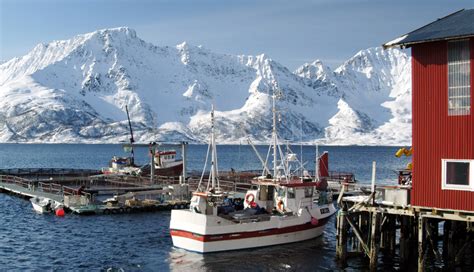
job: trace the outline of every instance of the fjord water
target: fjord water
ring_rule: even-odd
[[[64,218],[36,214],[32,209],[29,201],[5,194],[0,194],[0,270],[72,270],[95,271],[99,270],[122,271],[162,271],[173,270],[178,271],[199,270],[224,271],[241,270],[262,271],[275,270],[282,271],[333,270],[342,269],[335,261],[336,232],[334,215],[328,224],[322,237],[308,241],[288,245],[203,255],[174,248],[168,231],[170,212],[143,213],[102,216],[79,216],[67,214]],[[120,145],[48,144],[0,144],[0,168],[80,168],[95,169],[106,166],[112,155],[125,155]],[[370,179],[372,161],[377,161],[377,183],[396,184],[396,176],[393,170],[405,166],[409,159],[394,158],[397,147],[367,147],[355,146],[333,147],[319,147],[320,151],[330,151],[330,170],[353,172],[359,182],[368,183]],[[239,170],[261,169],[258,160],[250,146],[242,145],[218,146],[219,169],[226,170],[232,168]],[[200,145],[188,145],[188,170],[202,171],[207,146]],[[306,169],[314,169],[315,146],[293,146],[292,150],[299,155],[302,151]],[[380,254],[381,267],[392,270],[398,266],[397,259]],[[368,266],[360,258],[350,259],[347,270],[364,270]],[[138,163],[144,163],[149,160],[147,148],[139,148],[136,152]],[[257,146],[264,158],[268,150],[268,146]]]

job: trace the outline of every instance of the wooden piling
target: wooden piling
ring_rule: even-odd
[[[361,239],[364,240],[363,235],[365,232],[363,224],[363,213],[361,212],[359,213],[358,214],[358,226],[361,233]],[[360,241],[358,244],[357,251],[359,252],[363,252],[363,245]],[[365,241],[367,241],[366,239]]]
[[[425,207],[398,206],[390,203],[376,202],[370,201],[375,193],[363,198],[345,197],[339,199],[341,209],[337,219],[337,239],[337,258],[345,263],[348,257],[363,254],[369,258],[369,269],[374,272],[377,268],[377,256],[380,249],[388,256],[394,256],[399,238],[399,253],[401,269],[412,270],[416,264],[419,272],[432,268],[426,261],[426,257],[434,253],[438,263],[443,263],[445,271],[460,267],[463,269],[473,263],[472,256],[474,249],[473,243],[474,229],[474,213],[469,211],[457,211]],[[444,221],[443,242],[443,261],[440,253],[439,246],[440,231],[438,231],[439,223]],[[348,252],[348,238],[352,245],[352,251]],[[398,236],[398,226],[401,231]]]
[[[423,272],[424,270],[424,219],[422,215],[418,216],[418,270],[419,272]]]
[[[345,217],[347,212],[344,210],[340,210],[337,214],[337,239],[336,252],[336,256],[340,263],[345,264],[347,255],[347,225]]]
[[[407,216],[401,216],[400,239],[400,258],[402,263],[406,263],[408,261],[410,254],[410,218]]]
[[[370,248],[370,252],[369,256],[370,262],[369,267],[370,271],[376,271],[377,267],[378,248],[379,246],[378,242],[379,234],[379,213],[377,212],[373,212],[372,215],[371,227]]]

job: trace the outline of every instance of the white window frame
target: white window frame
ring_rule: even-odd
[[[441,169],[442,169],[441,173],[442,177],[442,190],[453,190],[470,191],[474,191],[474,160],[458,159],[442,159],[442,165]],[[447,169],[446,171],[447,162],[452,162],[469,163],[469,185],[464,185],[448,184],[446,183],[446,179]]]
[[[457,116],[470,115],[471,110],[472,106],[470,102],[471,100],[471,93],[472,89],[471,82],[472,73],[471,69],[471,64],[470,39],[463,39],[461,40],[448,41],[448,58],[447,64],[448,66],[448,116]],[[458,44],[460,43],[466,43],[466,46],[468,58],[467,60],[459,60],[453,61],[449,58],[451,50],[455,50],[449,44]],[[468,99],[463,102],[467,102],[470,105],[460,106],[461,105],[454,106],[449,103],[453,100],[459,100]],[[467,82],[461,81],[460,75],[467,72],[469,74],[469,78]],[[459,75],[454,77],[452,83],[451,80],[450,70],[452,74]],[[468,89],[468,94],[462,92]],[[468,85],[459,85],[463,83]]]

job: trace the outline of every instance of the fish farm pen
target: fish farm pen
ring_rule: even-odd
[[[88,175],[97,173],[91,170],[71,169],[46,169],[37,168],[33,169],[0,169],[0,191],[11,193],[20,197],[29,198],[39,197],[53,200],[63,204],[66,209],[77,214],[109,214],[138,211],[153,211],[177,209],[182,209],[189,206],[189,193],[186,186],[179,184],[179,179],[170,177],[162,177],[156,176],[152,183],[149,177],[139,177],[123,175]],[[118,199],[110,199],[110,201],[99,201],[100,197],[116,195]]]

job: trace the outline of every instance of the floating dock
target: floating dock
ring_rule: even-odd
[[[48,198],[56,201],[62,203],[64,198],[64,195],[58,187],[57,185],[49,184],[37,183],[20,177],[12,176],[0,175],[0,190],[12,193],[25,198],[40,197]]]
[[[112,184],[116,187],[91,187],[85,190],[84,184],[88,182],[90,183],[97,182],[97,176],[82,179],[78,177],[75,181],[72,177],[60,180],[69,184],[74,183],[79,186],[73,187],[52,182],[52,179],[47,182],[27,179],[22,177],[7,175],[0,175],[0,191],[7,192],[25,198],[41,197],[50,199],[60,203],[68,210],[77,214],[111,214],[150,211],[156,211],[176,209],[183,209],[190,206],[186,192],[177,192],[171,197],[160,200],[146,199],[142,200],[134,198],[139,195],[145,196],[168,193],[173,189],[161,190],[167,185],[152,185],[137,183],[133,183],[125,176],[120,182],[118,177],[114,177],[113,181],[107,180],[108,184]],[[123,198],[123,202],[109,203],[105,203],[94,201],[95,196],[100,192],[106,194],[117,194],[127,192],[130,199]]]

